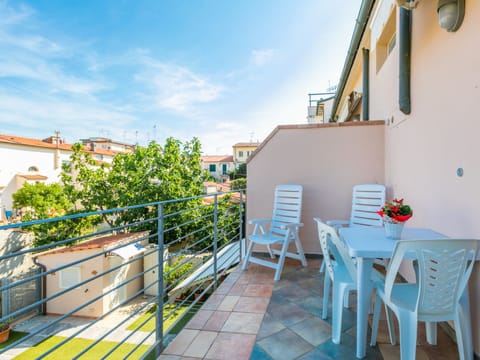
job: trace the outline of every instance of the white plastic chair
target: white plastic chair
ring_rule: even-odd
[[[242,270],[247,270],[248,261],[275,269],[274,281],[279,281],[286,256],[300,261],[304,267],[307,266],[305,255],[298,235],[299,227],[304,226],[301,222],[302,193],[303,189],[301,185],[278,185],[275,189],[273,215],[271,219],[251,220],[248,222],[255,225],[253,233],[248,237],[249,244],[243,264]],[[274,259],[275,255],[279,255],[278,262],[269,261],[252,256],[253,244],[266,245],[271,258]],[[288,247],[291,242],[295,243],[297,249],[297,253],[288,252]],[[281,244],[281,251],[270,247],[275,244]],[[265,224],[270,223],[269,231]]]
[[[324,291],[322,315],[322,320],[327,318],[328,299],[330,290],[331,282],[333,282],[332,303],[332,343],[339,344],[341,340],[341,331],[343,311],[343,300],[348,292],[357,289],[356,278],[357,269],[355,264],[349,255],[345,243],[341,241],[334,228],[324,223],[318,218],[314,218],[317,224],[319,240],[324,256],[324,262],[326,265],[326,273],[324,283]],[[375,270],[373,270],[371,279],[375,289],[378,284],[382,284],[384,280],[382,275]],[[387,313],[387,317],[389,333],[392,337],[390,314]]]
[[[329,220],[325,223],[333,227],[338,231],[339,227],[350,226],[383,226],[383,219],[376,213],[385,205],[386,193],[386,189],[384,185],[376,184],[362,184],[353,186],[352,199],[352,206],[349,220]],[[323,262],[319,272],[323,273],[326,270]],[[381,265],[385,265],[382,261]]]
[[[418,240],[398,241],[396,245],[388,268],[384,286],[379,286],[376,298],[371,341],[371,345],[375,346],[378,328],[379,312],[381,301],[395,313],[399,322],[400,334],[400,349],[401,359],[415,359],[417,335],[417,321],[423,321],[427,323],[427,340],[431,343],[436,343],[436,322],[454,320],[460,359],[471,359],[473,354],[470,348],[471,338],[469,315],[464,313],[460,304],[460,299],[464,291],[471,273],[478,250],[478,240],[446,239],[448,240]],[[417,283],[394,283],[402,261],[406,256],[410,258],[415,257],[418,262]]]

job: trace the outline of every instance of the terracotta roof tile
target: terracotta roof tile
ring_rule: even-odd
[[[147,238],[148,232],[140,232],[136,233],[129,233],[114,235],[112,235],[96,238],[79,243],[75,245],[61,248],[55,249],[38,254],[37,256],[56,254],[77,251],[99,248],[108,248],[107,244],[114,248],[114,246],[122,242],[129,243],[139,238],[143,237]],[[129,240],[131,241],[124,241]]]
[[[233,162],[233,156],[231,155],[207,155],[201,157],[201,161],[206,162]]]
[[[259,146],[260,144],[260,142],[246,142],[244,143],[236,143],[236,144],[232,146],[235,147],[250,147]]]
[[[44,180],[48,179],[48,177],[43,175],[37,174],[19,174],[17,175],[28,180]]]
[[[42,140],[29,138],[10,135],[0,134],[0,143],[7,143],[19,145],[24,145],[29,146],[46,148],[55,149],[57,148],[57,144],[50,143]],[[62,143],[64,144],[58,144],[58,148],[62,150],[66,150],[71,151],[71,144]]]
[[[37,139],[23,137],[4,134],[0,134],[0,143],[6,143],[11,144],[52,149],[57,149],[57,144],[50,143],[46,141]],[[95,151],[85,148],[84,151],[93,154],[113,156],[119,153],[117,151],[102,149],[96,149]],[[58,145],[58,149],[66,151],[72,151],[72,144],[63,143]]]

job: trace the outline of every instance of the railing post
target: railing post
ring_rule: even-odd
[[[158,289],[157,293],[158,295],[156,317],[156,343],[160,345],[155,347],[156,358],[158,358],[163,350],[164,345],[163,342],[163,309],[164,305],[163,301],[164,289],[164,276],[163,272],[164,254],[164,207],[161,202],[158,206],[157,230],[158,252],[157,256],[158,262],[157,272],[158,276],[157,283]]]
[[[217,261],[218,235],[218,196],[216,193],[214,196],[214,240],[213,249],[214,271],[214,290],[216,289],[218,280],[217,277]]]
[[[243,231],[243,190],[240,190],[240,194],[239,211],[239,262],[241,262],[242,258],[243,251],[242,247]]]

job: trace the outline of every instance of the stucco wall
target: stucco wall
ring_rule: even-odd
[[[47,302],[47,313],[52,314],[64,314],[84,304],[102,293],[102,287],[103,283],[101,277],[82,286],[77,287],[66,293]],[[46,265],[47,270],[54,269],[65,264],[68,264],[83,258],[99,253],[100,249],[91,249],[82,251],[68,252],[50,255],[38,256],[39,263]],[[102,255],[76,265],[81,267],[81,282],[93,276],[94,272],[101,273],[103,270],[103,255]],[[77,316],[94,317],[102,316],[102,300],[98,300],[73,314]],[[59,285],[60,279],[60,273],[57,271],[47,276],[47,297],[51,296],[63,290]]]
[[[313,217],[318,216],[323,219],[348,219],[350,213],[352,188],[355,184],[368,183],[384,183],[384,129],[383,122],[371,122],[369,123],[331,124],[314,124],[302,126],[281,126],[276,129],[249,161],[247,165],[248,178],[247,183],[247,219],[264,218],[271,218],[274,188],[278,184],[299,184],[304,186],[302,216],[305,225],[300,232],[300,236],[304,250],[308,253],[321,253]],[[253,230],[249,226],[247,234]]]
[[[412,112],[408,116],[398,111],[398,53],[396,49],[394,56],[378,74],[371,77],[371,117],[378,119],[393,119],[385,129],[386,150],[385,157],[386,184],[392,196],[404,197],[414,210],[414,216],[409,222],[410,226],[428,227],[455,238],[480,238],[480,210],[479,206],[480,162],[478,152],[478,136],[480,132],[477,110],[480,99],[480,48],[476,45],[480,20],[480,1],[466,1],[466,12],[463,24],[457,32],[449,33],[438,26],[436,6],[437,2],[421,1],[413,12],[411,93]],[[480,354],[480,287],[478,283],[480,270],[477,264],[471,283],[473,329],[475,352]],[[463,178],[456,175],[457,168],[464,168]],[[374,65],[372,61],[370,74],[374,74]]]

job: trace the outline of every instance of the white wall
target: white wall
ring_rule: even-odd
[[[15,178],[16,174],[36,174],[27,170],[34,165],[38,169],[37,173],[48,177],[46,183],[58,182],[60,178],[59,176],[61,172],[62,161],[68,161],[72,152],[59,150],[58,168],[55,168],[55,154],[58,149],[52,149],[19,145],[0,143],[0,186],[6,187],[0,196],[0,206],[4,207],[8,210],[12,210],[12,194],[19,190]]]

